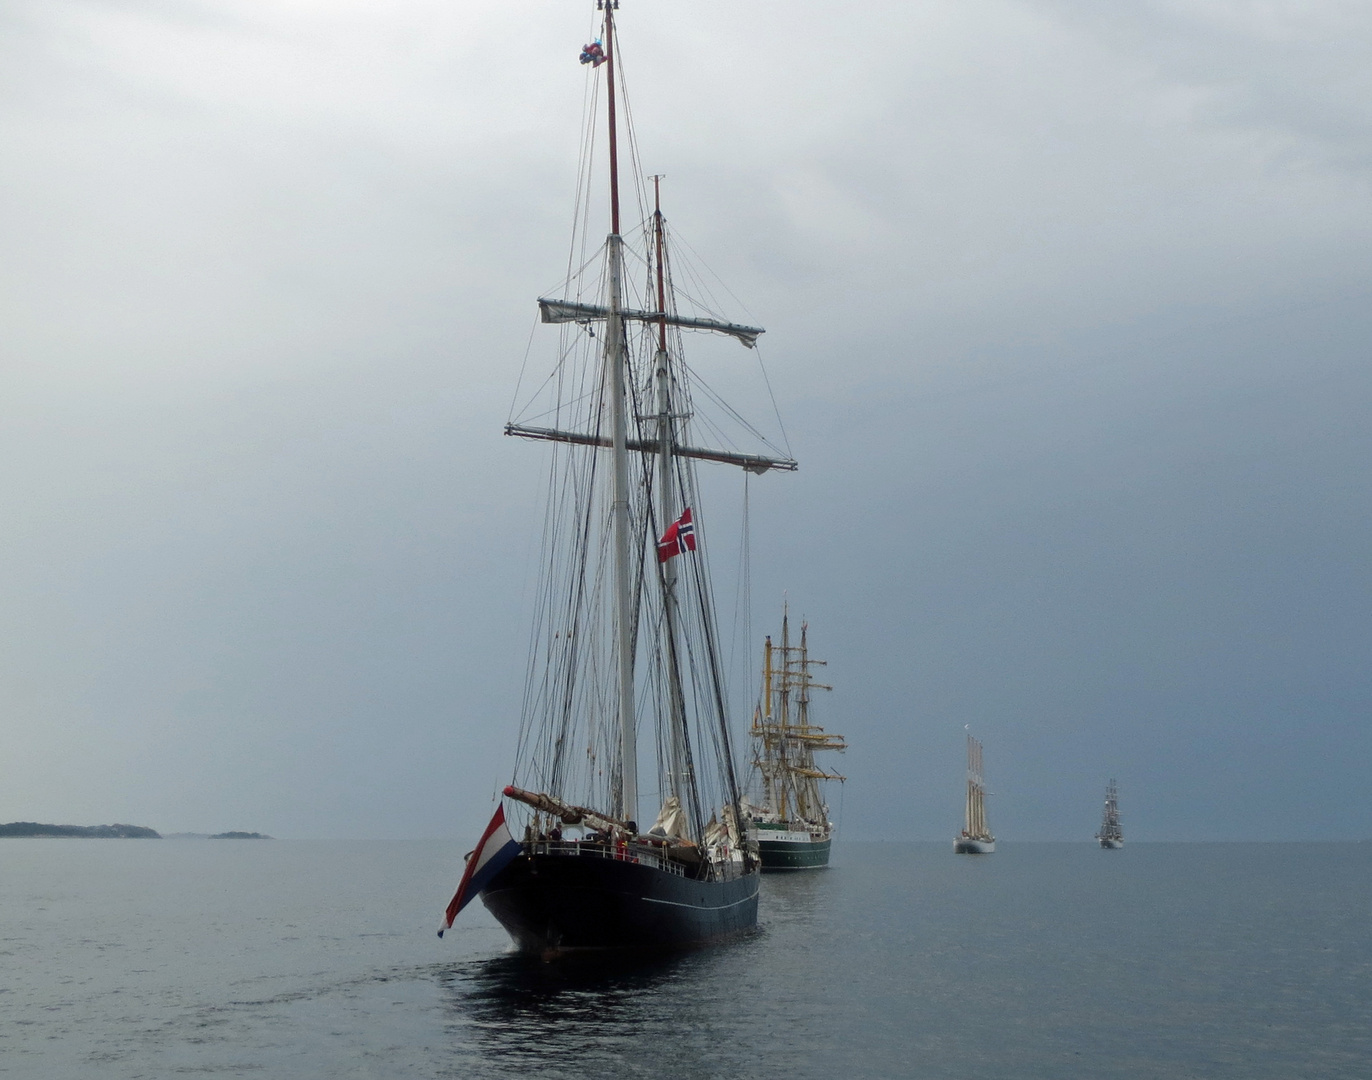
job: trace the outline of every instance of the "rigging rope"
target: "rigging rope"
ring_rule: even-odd
[[[547,513],[539,539],[539,580],[535,596],[513,781],[584,806],[617,806],[621,772],[617,728],[619,708],[613,642],[617,617],[611,598],[612,535],[609,457],[597,448],[553,442],[546,480]],[[629,515],[634,540],[630,637],[635,644],[634,716],[654,728],[659,798],[678,789],[690,830],[702,841],[708,807],[738,806],[740,791],[729,720],[731,713],[708,558],[710,517],[700,507],[696,461],[677,455],[667,461],[671,487],[697,516],[696,551],[673,566],[674,593],[654,542],[666,525],[655,499],[655,455],[637,455]],[[609,422],[604,348],[610,344],[584,324],[563,323],[554,370],[520,403],[531,346],[527,347],[509,417],[549,419],[553,426],[602,439]],[[565,280],[566,299],[605,295],[608,269],[604,246],[590,232],[601,104],[600,80],[589,67],[582,112],[582,143]],[[676,440],[687,440],[694,425],[730,446],[734,442],[712,417],[695,417],[694,382],[727,419],[773,452],[778,451],[681,360],[684,330],[671,326],[667,335],[669,420]],[[641,212],[635,239],[643,253],[624,243],[624,299],[644,312],[657,310],[654,249],[635,126],[626,93],[622,118],[631,184]],[[658,326],[623,323],[630,439],[644,446],[657,442],[659,410],[652,405]],[[740,587],[735,599],[732,634],[736,643],[741,617],[745,642],[751,640],[749,478],[745,472],[740,550]],[[671,310],[677,310],[674,272],[664,249],[662,271]],[[615,55],[615,72],[627,90],[622,60]],[[698,276],[688,263],[685,277]]]

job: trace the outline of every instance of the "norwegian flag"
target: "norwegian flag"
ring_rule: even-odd
[[[659,563],[663,562],[685,551],[695,551],[696,545],[691,509],[687,507],[683,512],[680,518],[671,524],[657,544]]]

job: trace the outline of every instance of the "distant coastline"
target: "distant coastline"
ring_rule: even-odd
[[[161,835],[151,828],[117,823],[109,825],[85,826],[44,824],[23,821],[0,824],[0,838],[99,838],[122,839],[162,839]]]
[[[262,840],[269,840],[274,838],[267,835],[255,832],[230,831],[223,833],[210,835],[207,839],[239,839]]]

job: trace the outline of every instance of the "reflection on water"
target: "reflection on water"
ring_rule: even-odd
[[[460,965],[442,980],[456,1010],[501,1038],[508,1036],[517,1042],[532,1034],[544,1035],[551,1029],[569,1024],[590,1035],[610,1030],[619,1025],[644,1021],[651,1012],[646,1003],[678,974],[686,958],[679,956],[648,961],[601,957],[567,957],[551,962],[515,954]]]
[[[542,1076],[557,1074],[619,1076],[661,1075],[664,1054],[682,1063],[675,1075],[711,1075],[739,1060],[741,1038],[747,1038],[746,1009],[740,995],[739,976],[748,966],[739,962],[757,944],[756,936],[702,951],[650,959],[600,956],[563,957],[551,962],[515,954],[453,966],[440,981],[449,1006],[450,1032],[475,1051],[488,1075],[522,1074],[536,1068]],[[657,1051],[645,1056],[645,1046]]]
[[[829,1042],[837,1037],[831,1003],[814,994],[816,946],[831,940],[835,878],[828,872],[767,876],[764,912],[758,931],[740,940],[693,952],[652,959],[578,955],[550,961],[513,954],[452,966],[441,979],[454,1049],[461,1047],[487,1076],[524,1074],[633,1077],[663,1075],[669,1061],[672,1076],[794,1075],[799,1062],[789,1054],[768,1060],[756,1060],[757,1046],[781,1025],[801,1040]]]

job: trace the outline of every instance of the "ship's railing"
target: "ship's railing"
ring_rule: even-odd
[[[522,847],[527,854],[548,854],[616,860],[651,866],[678,876],[685,876],[684,867],[679,863],[665,857],[655,848],[641,845],[583,841],[532,840],[523,842]]]
[[[730,859],[714,862],[711,877],[716,880],[733,880],[744,875],[750,871],[744,863]]]

